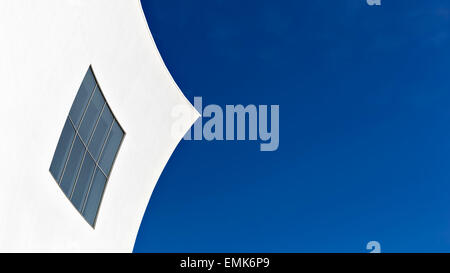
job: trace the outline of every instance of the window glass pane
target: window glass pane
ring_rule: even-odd
[[[71,122],[67,119],[62,133],[59,140],[53,159],[51,164],[50,171],[55,179],[56,181],[60,182],[61,175],[71,147],[75,133],[74,129],[71,124]]]
[[[72,191],[78,172],[85,150],[84,146],[77,135],[76,138],[64,173],[61,182],[60,186],[65,194],[69,197]]]
[[[92,154],[93,155],[95,160],[97,161],[99,157],[101,150],[102,147],[105,142],[107,136],[113,120],[113,117],[110,111],[109,107],[105,106],[105,108],[100,119],[96,128],[90,144],[89,145],[89,150]]]
[[[95,165],[94,161],[91,156],[87,153],[83,162],[83,165],[80,172],[75,188],[74,192],[72,196],[72,202],[77,209],[81,211],[92,177],[95,169]]]
[[[89,67],[73,103],[56,148],[50,167],[50,171],[64,193],[91,226],[94,226],[108,177],[124,136],[124,133],[115,119],[96,81],[91,67]]]
[[[106,178],[101,171],[97,168],[87,200],[83,214],[87,221],[93,226],[95,221],[96,215],[97,215],[100,203],[106,183]]]
[[[90,67],[87,73],[76,96],[75,100],[72,106],[69,114],[76,127],[78,127],[82,116],[87,105],[90,97],[94,89],[96,84],[94,76]]]
[[[104,148],[99,164],[103,171],[109,176],[110,171],[117,152],[124,134],[120,127],[115,120],[111,130],[111,131]]]
[[[96,123],[99,117],[105,102],[100,90],[97,85],[93,97],[88,107],[85,115],[82,121],[80,126],[79,133],[81,137],[85,142],[87,144],[94,129]]]

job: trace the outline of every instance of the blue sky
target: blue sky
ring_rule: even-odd
[[[169,161],[155,188],[140,229],[134,251],[139,252],[367,252],[365,246],[370,240],[380,241],[382,252],[450,252],[450,1],[382,0],[381,7],[368,6],[364,0],[314,1],[226,0],[142,0],[147,19],[162,57],[175,80],[190,101],[196,96],[203,96],[203,104],[280,104],[280,148],[275,152],[259,152],[259,143],[251,141],[232,142],[182,141]]]

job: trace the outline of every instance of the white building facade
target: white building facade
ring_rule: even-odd
[[[145,211],[155,185],[173,151],[185,133],[199,115],[179,89],[163,63],[150,32],[139,0],[2,0],[0,4],[0,88],[2,96],[0,103],[2,132],[0,138],[0,162],[2,175],[0,179],[0,252],[131,252]],[[78,164],[79,171],[70,190],[66,191],[51,170],[58,144],[83,81],[89,69],[93,71],[98,86],[114,118],[123,130],[124,135],[110,170],[94,222],[83,214],[94,178],[83,180],[82,162]],[[86,147],[94,141],[96,128],[106,107],[104,105],[86,141],[82,141]],[[172,130],[174,123],[173,110],[178,107],[189,110],[183,112],[184,117],[177,119],[178,132]],[[73,198],[77,193],[76,186],[86,185],[83,201],[75,202]],[[71,169],[68,154],[61,173]],[[95,165],[100,169],[102,157],[100,153]],[[85,106],[83,116],[88,116],[89,106]],[[101,148],[107,145],[107,134]],[[95,153],[85,152],[82,158]],[[75,150],[73,142],[70,151]]]

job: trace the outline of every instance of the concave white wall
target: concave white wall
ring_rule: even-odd
[[[159,176],[178,142],[199,115],[179,90],[163,63],[152,38],[139,0],[5,0],[0,2],[0,129],[0,252],[15,251],[85,251],[128,252],[132,251],[137,233],[148,202]],[[60,189],[49,172],[50,163],[67,116],[84,75],[91,63],[106,98],[119,122],[127,133],[111,174],[100,209],[95,230],[82,217]],[[178,135],[173,136],[172,127],[174,120],[171,113],[176,105],[188,110]]]

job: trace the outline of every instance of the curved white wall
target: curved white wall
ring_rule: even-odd
[[[163,63],[152,38],[138,0],[5,0],[0,2],[0,112],[0,251],[86,251],[131,252],[139,227],[151,194],[164,167],[179,141],[199,115],[177,87]],[[102,201],[95,230],[88,224],[62,192],[49,171],[51,160],[70,108],[83,78],[91,63],[100,85],[112,110],[127,134],[118,155]],[[176,136],[172,135],[172,108],[180,105],[186,109],[190,109],[181,125],[182,129]]]

